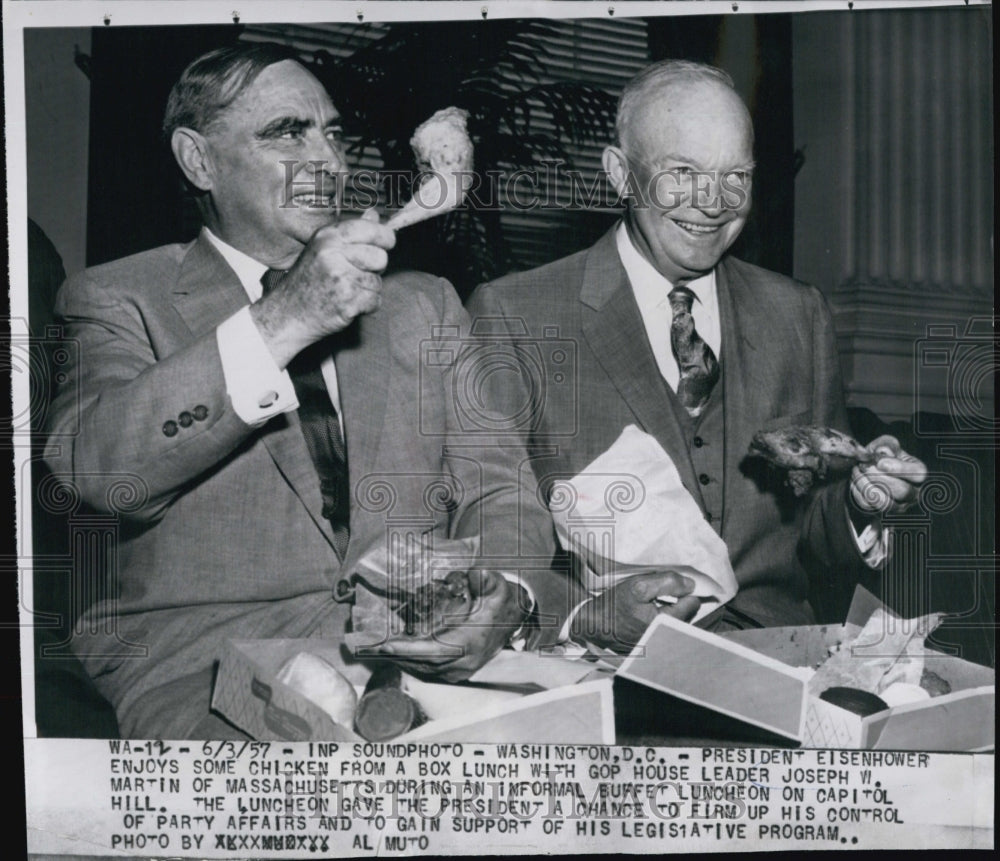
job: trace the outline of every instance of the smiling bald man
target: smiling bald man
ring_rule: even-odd
[[[864,569],[878,567],[887,554],[887,536],[879,515],[911,505],[927,470],[888,436],[871,442],[881,458],[842,481],[828,482],[803,500],[795,498],[779,476],[745,455],[756,431],[811,423],[848,430],[832,319],[822,295],[814,288],[738,260],[728,253],[750,214],[754,170],[752,121],[728,74],[714,67],[685,61],[665,61],[646,68],[627,85],[618,104],[616,143],[605,148],[602,166],[626,205],[622,220],[591,248],[540,268],[480,286],[467,305],[479,331],[541,342],[554,339],[575,344],[575,361],[562,370],[569,378],[545,390],[523,432],[541,488],[576,474],[613,444],[625,427],[633,424],[654,437],[674,461],[684,485],[708,522],[726,543],[740,589],[734,600],[699,623],[713,629],[802,624],[814,621],[809,589],[850,582]],[[623,652],[631,647],[657,612],[689,620],[699,607],[688,579],[666,570],[634,576],[579,606],[567,633]],[[494,375],[494,395],[513,414],[531,396],[520,384],[526,373]]]

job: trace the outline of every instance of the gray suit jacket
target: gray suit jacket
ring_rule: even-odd
[[[745,457],[755,431],[797,424],[817,424],[846,429],[847,423],[831,316],[821,294],[815,289],[727,256],[716,269],[722,332],[721,356],[724,415],[723,512],[712,523],[726,542],[741,591],[731,605],[766,625],[807,623],[813,619],[808,600],[809,587],[855,575],[863,566],[846,514],[844,481],[816,489],[807,502],[797,501],[759,461]],[[681,425],[671,406],[611,231],[591,248],[529,272],[515,274],[480,287],[467,304],[475,329],[537,339],[544,385],[526,439],[543,490],[554,477],[574,475],[610,446],[628,423],[654,436],[675,462],[685,487],[705,509]],[[514,375],[497,375],[497,382],[508,381],[508,410],[533,396],[513,385]],[[571,362],[552,363],[561,352],[572,355]]]
[[[552,640],[566,611],[565,583],[550,571],[554,542],[549,515],[517,477],[520,455],[513,444],[463,433],[456,404],[454,345],[468,320],[448,282],[412,272],[385,279],[382,307],[335,337],[334,346],[352,487],[351,540],[343,565],[334,553],[330,525],[323,517],[317,477],[294,412],[277,416],[258,428],[248,426],[235,414],[227,394],[214,329],[248,301],[243,286],[215,249],[203,238],[187,245],[167,246],[85,271],[64,284],[56,310],[79,350],[52,408],[47,462],[94,509],[117,516],[118,540],[108,551],[109,570],[88,572],[91,577],[113,576],[117,592],[88,611],[85,633],[74,638],[74,648],[102,691],[116,707],[123,733],[149,734],[157,728],[130,716],[150,691],[194,673],[207,674],[227,638],[342,636],[349,608],[332,600],[334,584],[365,551],[392,533],[427,532],[446,537],[483,535],[482,553],[512,570],[520,564],[542,610],[555,614],[546,635]],[[170,437],[163,426],[185,412],[200,416]],[[204,702],[190,714],[192,722],[205,712]]]

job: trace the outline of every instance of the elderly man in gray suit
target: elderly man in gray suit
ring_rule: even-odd
[[[702,622],[714,628],[806,624],[814,619],[808,588],[847,578],[884,559],[888,540],[879,515],[910,505],[927,470],[888,436],[870,443],[878,462],[855,468],[849,480],[828,482],[801,501],[746,452],[756,431],[798,425],[847,426],[832,320],[822,295],[815,289],[727,255],[749,215],[754,164],[752,121],[727,74],[710,66],[670,60],[648,67],[626,86],[619,103],[616,145],[605,148],[602,163],[614,188],[626,200],[625,218],[593,247],[533,271],[512,275],[479,288],[468,305],[478,331],[574,343],[577,356],[562,372],[576,376],[546,390],[525,430],[534,469],[542,486],[577,473],[610,447],[627,425],[634,424],[660,442],[707,521],[725,541],[740,589],[734,600]],[[629,649],[658,611],[689,620],[698,608],[690,580],[668,570],[631,577],[581,605],[566,632],[621,650]],[[519,388],[516,374],[496,374],[494,395],[511,415],[532,396]]]
[[[56,311],[79,346],[78,359],[53,407],[47,461],[93,507],[121,518],[113,571],[118,592],[90,609],[73,647],[115,710],[125,736],[172,738],[232,737],[237,732],[209,709],[213,668],[228,638],[343,637],[349,607],[334,600],[335,587],[366,551],[392,540],[393,523],[438,538],[477,537],[481,563],[469,576],[469,613],[408,652],[385,652],[411,669],[448,680],[464,679],[500,649],[534,609],[553,623],[533,630],[534,640],[553,639],[568,610],[565,583],[549,567],[555,549],[550,516],[532,494],[519,487],[517,449],[464,435],[458,421],[450,343],[435,344],[440,332],[459,333],[469,323],[452,288],[443,280],[415,272],[380,278],[395,236],[375,218],[339,219],[338,176],[346,167],[340,118],[322,84],[280,46],[246,44],[211,52],[188,66],[170,96],[164,126],[177,162],[196,198],[206,226],[194,242],[155,249],[85,271],[63,285]],[[127,499],[114,491],[124,480],[132,490]]]

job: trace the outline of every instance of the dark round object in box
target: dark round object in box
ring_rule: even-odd
[[[820,695],[820,699],[863,717],[889,709],[888,704],[876,695],[863,690],[849,687],[835,686],[824,690]]]
[[[366,740],[374,742],[391,740],[410,729],[418,720],[419,713],[415,701],[401,690],[392,686],[374,690],[364,694],[359,702],[355,716],[355,725],[358,732]]]

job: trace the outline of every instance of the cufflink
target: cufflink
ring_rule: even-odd
[[[266,409],[272,406],[277,402],[279,395],[277,391],[271,390],[261,396],[258,401],[258,406],[262,409]]]

